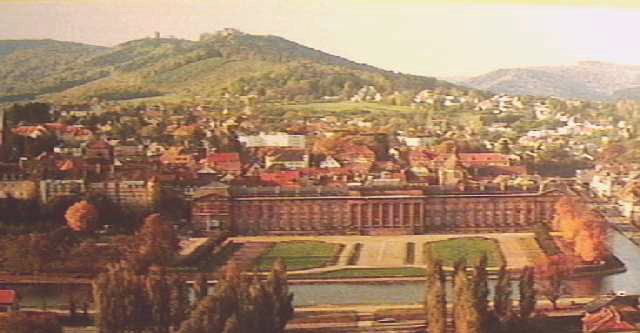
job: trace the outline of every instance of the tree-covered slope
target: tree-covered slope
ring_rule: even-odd
[[[316,98],[324,96],[349,95],[365,85],[373,85],[384,94],[399,91],[416,91],[429,88],[448,87],[448,83],[431,78],[397,73],[354,62],[316,50],[276,36],[260,36],[227,30],[219,33],[203,34],[198,42],[171,38],[145,39],[127,42],[112,48],[105,48],[73,43],[50,41],[0,41],[0,100],[40,96],[46,99],[88,99],[96,97],[107,99],[124,99],[169,94],[216,96],[226,91],[236,94],[257,94],[275,98]]]

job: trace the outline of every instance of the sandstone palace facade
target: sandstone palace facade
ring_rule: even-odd
[[[208,232],[229,230],[239,235],[329,235],[334,234],[370,235],[393,234],[417,234],[452,231],[465,232],[504,230],[524,230],[537,223],[550,223],[554,215],[554,204],[559,198],[567,193],[556,186],[538,185],[527,188],[509,188],[497,185],[472,188],[432,186],[420,188],[332,188],[320,187],[298,188],[256,187],[229,187],[222,184],[213,184],[195,193],[192,208],[192,222],[196,228]]]

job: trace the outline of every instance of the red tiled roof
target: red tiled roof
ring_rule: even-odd
[[[209,163],[214,163],[233,162],[239,162],[240,160],[240,155],[237,153],[214,153],[212,154],[211,154],[206,157],[206,161]]]
[[[471,161],[481,161],[486,162],[499,161],[503,162],[509,160],[508,156],[503,154],[495,153],[460,153],[459,156],[462,162]]]
[[[413,150],[408,152],[409,159],[413,159],[430,160],[436,158],[437,154],[431,151],[421,150]]]
[[[0,304],[12,304],[16,301],[17,295],[15,291],[13,290],[0,290]]]
[[[462,163],[479,162],[506,162],[509,160],[508,156],[503,154],[497,153],[457,153],[459,159]],[[439,161],[445,161],[449,158],[451,154],[438,154],[434,160]]]

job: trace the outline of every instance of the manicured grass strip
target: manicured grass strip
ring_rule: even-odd
[[[318,241],[292,241],[277,243],[271,250],[259,258],[257,267],[259,271],[266,271],[270,270],[274,261],[278,258],[282,258],[287,266],[287,270],[292,271],[323,267],[335,262],[339,253],[343,247],[339,244],[330,243]]]
[[[487,255],[488,263],[488,267],[500,267],[505,261],[498,244],[497,240],[482,238],[470,237],[458,238],[426,243],[425,246],[430,248],[434,258],[442,260],[443,264],[450,267],[461,259],[465,260],[468,266],[476,265],[483,253]]]
[[[425,271],[423,268],[411,267],[405,267],[401,268],[349,268],[333,271],[313,274],[297,275],[291,275],[290,279],[329,279],[352,278],[373,278],[396,277],[421,277],[425,275]]]
[[[347,265],[357,265],[363,245],[362,243],[356,243],[349,254],[349,257],[347,261]]]
[[[405,264],[409,265],[413,265],[415,261],[415,243],[411,242],[407,242],[409,243],[406,243],[406,251]]]

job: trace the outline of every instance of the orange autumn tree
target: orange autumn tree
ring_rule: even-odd
[[[554,208],[556,213],[553,223],[554,229],[561,232],[563,239],[569,241],[573,241],[583,227],[581,220],[577,218],[578,213],[582,208],[580,204],[572,197],[565,196],[557,201]]]
[[[608,254],[608,250],[606,242],[607,232],[606,224],[601,216],[591,211],[587,211],[579,215],[579,219],[583,221],[584,228],[582,228],[575,239],[574,252],[585,262],[596,262],[604,260]]]
[[[608,252],[606,241],[606,233],[607,229],[605,220],[601,215],[578,202],[577,200],[571,197],[564,197],[559,199],[555,206],[555,210],[556,214],[553,223],[555,230],[560,231],[564,240],[573,244],[574,254],[584,262],[595,262],[603,260],[607,256]]]
[[[547,298],[551,302],[554,309],[557,309],[557,301],[563,294],[567,292],[567,287],[564,282],[571,276],[577,264],[575,257],[563,255],[557,255],[555,256],[543,257],[536,261],[535,272],[541,294]]]
[[[77,202],[68,208],[65,214],[65,218],[69,227],[74,231],[81,232],[89,230],[93,228],[98,218],[98,212],[95,206],[85,200]]]

